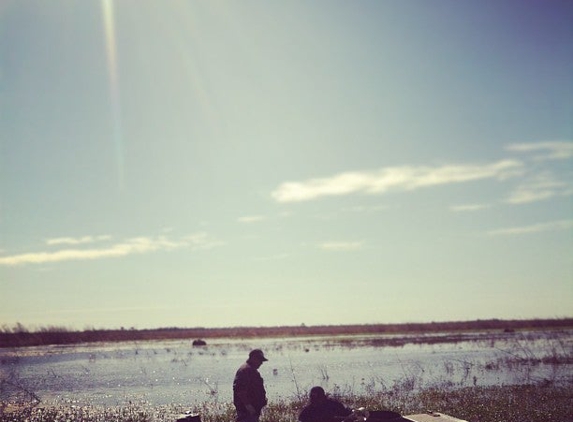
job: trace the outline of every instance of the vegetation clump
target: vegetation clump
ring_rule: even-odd
[[[506,384],[492,385],[480,385],[476,376],[468,371],[473,362],[457,361],[444,361],[445,378],[439,378],[428,384],[415,374],[406,373],[391,384],[379,379],[362,380],[359,393],[350,388],[336,385],[329,393],[350,407],[374,410],[388,410],[405,415],[432,411],[446,414],[471,422],[544,422],[548,421],[573,422],[573,375],[570,368],[573,357],[570,333],[566,332],[565,337],[557,335],[560,331],[553,329],[542,335],[524,332],[517,335],[498,330],[483,338],[480,333],[472,333],[470,337],[464,333],[439,335],[433,334],[419,336],[431,343],[443,341],[490,341],[489,347],[494,348],[500,334],[510,335],[509,348],[499,349],[503,353],[500,358],[485,361],[481,367],[482,373],[510,370],[513,380]],[[44,402],[31,385],[21,378],[17,370],[11,367],[20,358],[7,355],[0,363],[0,422],[84,421],[89,422],[174,422],[178,416],[187,411],[200,414],[202,422],[234,421],[235,413],[232,403],[219,398],[217,388],[213,388],[205,381],[210,390],[210,399],[191,408],[180,404],[160,405],[144,400],[118,402],[114,407],[87,403],[81,404],[73,399],[59,399],[53,402]],[[296,394],[271,401],[262,416],[261,422],[294,422],[307,401],[307,394],[299,386],[293,372]],[[381,339],[368,337],[363,342],[342,336],[336,340],[351,348],[366,345],[377,347],[397,347],[392,343],[379,343]],[[532,370],[541,365],[551,365],[552,373],[537,377]],[[528,341],[545,341],[540,350],[528,347]],[[418,336],[402,336],[399,341],[406,339],[417,345]],[[455,377],[458,366],[464,372],[461,380]],[[326,381],[329,377],[325,367],[320,369]]]
[[[573,383],[567,386],[533,384],[479,387],[467,387],[455,389],[433,387],[416,392],[405,390],[382,391],[365,396],[346,393],[336,397],[351,407],[365,407],[372,410],[391,410],[405,415],[433,411],[447,414],[471,422],[520,422],[573,421],[573,409],[571,405],[573,397]],[[61,405],[4,410],[0,415],[0,422],[33,422],[66,421],[104,422],[112,421],[123,422],[171,422],[187,409],[180,405],[162,406],[154,406],[149,403],[130,403],[123,406],[106,407],[91,406]],[[272,402],[265,410],[260,422],[294,422],[305,403],[305,399],[297,397]],[[193,409],[193,413],[200,413],[202,422],[234,421],[234,409],[231,403],[205,403]]]

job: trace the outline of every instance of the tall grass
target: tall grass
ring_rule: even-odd
[[[336,386],[329,392],[348,406],[353,408],[364,407],[371,410],[391,410],[405,415],[430,411],[445,413],[472,422],[545,422],[550,421],[573,422],[573,374],[570,367],[573,362],[573,352],[569,338],[565,340],[558,336],[529,336],[526,332],[514,337],[513,342],[505,343],[499,358],[483,364],[483,371],[509,370],[517,376],[513,385],[480,386],[477,379],[469,377],[472,362],[444,361],[444,371],[448,379],[437,380],[431,384],[423,383],[416,373],[404,372],[404,376],[391,384],[386,384],[383,379],[364,380],[357,391],[358,386]],[[52,404],[43,403],[33,391],[33,387],[22,382],[16,373],[0,368],[0,422],[84,421],[89,422],[171,422],[187,409],[200,414],[203,422],[233,421],[235,413],[232,404],[218,399],[218,386],[204,381],[213,398],[190,409],[180,405],[158,406],[145,401],[131,402],[111,407],[92,405],[78,405],[72,401]],[[292,396],[272,401],[262,414],[261,422],[295,422],[302,408],[306,403],[306,393],[297,382],[291,363],[295,391]],[[539,365],[550,365],[554,372],[549,378],[537,379],[531,375],[532,369]],[[327,366],[318,366],[323,379],[328,382],[329,376]],[[532,348],[530,341],[545,341],[543,347]],[[490,346],[497,349],[495,338]],[[461,382],[454,383],[450,380],[461,378]],[[463,377],[457,377],[459,370]]]
[[[430,410],[448,414],[472,422],[543,422],[552,421],[569,422],[573,421],[573,385],[566,386],[544,385],[520,385],[516,386],[468,387],[455,390],[429,389],[414,393],[410,391],[396,391],[364,396],[349,394],[337,397],[347,405],[353,407],[365,407],[371,410],[390,410],[405,414],[419,413]],[[108,408],[95,406],[62,406],[29,408],[0,413],[0,422],[31,422],[66,421],[104,422],[114,421],[121,422],[171,422],[186,409],[180,406],[153,406],[142,403]],[[261,417],[261,422],[295,422],[305,402],[297,398],[271,402]],[[207,403],[192,410],[199,413],[203,422],[234,421],[234,409],[230,403],[215,405]]]

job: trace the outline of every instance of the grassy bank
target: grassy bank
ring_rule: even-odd
[[[363,407],[373,410],[390,410],[405,414],[419,413],[430,410],[442,412],[472,422],[543,422],[552,421],[569,422],[573,421],[573,385],[566,386],[544,385],[521,385],[517,386],[470,387],[452,390],[448,389],[434,388],[415,393],[404,391],[386,391],[366,396],[344,395],[338,398],[350,407]],[[154,407],[144,403],[107,408],[92,406],[83,406],[63,405],[52,407],[38,407],[0,413],[0,422],[27,421],[31,422],[66,421],[105,422],[109,421],[126,422],[153,422],[174,421],[177,415],[187,410],[181,406],[164,406]],[[270,403],[261,419],[261,422],[295,422],[305,400],[298,398]],[[228,403],[216,405],[207,403],[192,410],[199,413],[203,422],[232,421],[234,416],[232,405]]]
[[[356,334],[382,335],[387,334],[449,333],[477,331],[494,331],[510,332],[524,330],[573,329],[573,318],[562,318],[560,319],[507,320],[496,319],[470,321],[392,324],[309,326],[259,327],[208,328],[165,328],[138,330],[134,329],[104,330],[91,329],[80,331],[74,331],[59,327],[48,327],[33,331],[19,324],[12,328],[5,327],[0,330],[0,348],[82,343],[190,339],[237,338],[319,336],[336,336]]]

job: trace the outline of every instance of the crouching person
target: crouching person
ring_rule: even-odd
[[[309,395],[309,404],[303,408],[298,418],[299,422],[329,422],[337,420],[339,421],[343,420],[353,412],[340,402],[327,396],[323,388],[319,386],[316,386],[311,389]]]

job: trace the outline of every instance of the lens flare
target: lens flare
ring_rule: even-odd
[[[123,144],[121,113],[121,108],[118,71],[115,26],[115,21],[113,0],[102,0],[102,9],[106,52],[110,94],[111,110],[113,122],[113,135],[118,182],[118,187],[121,191],[124,186],[124,167]]]

